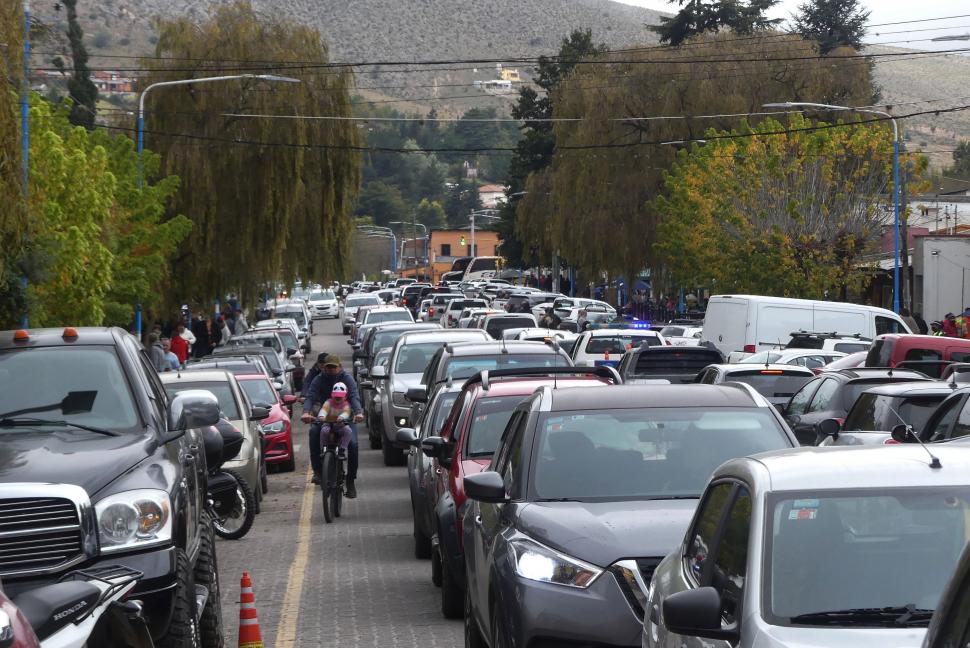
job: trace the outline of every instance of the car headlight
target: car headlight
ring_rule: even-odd
[[[509,541],[515,555],[515,568],[518,575],[529,580],[587,589],[604,571],[596,566],[558,552],[533,540],[521,536]]]
[[[101,553],[109,553],[169,542],[172,537],[172,506],[167,492],[161,490],[143,489],[123,492],[105,498],[95,505],[101,548]]]
[[[281,420],[268,424],[263,424],[262,428],[265,433],[278,433],[284,431],[284,422]]]

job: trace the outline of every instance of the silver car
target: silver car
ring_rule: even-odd
[[[342,330],[345,335],[349,334],[355,322],[358,309],[362,306],[375,306],[382,303],[380,299],[375,295],[371,293],[353,293],[348,295],[339,310],[342,323]]]
[[[403,445],[397,442],[397,428],[411,427],[411,403],[407,397],[408,389],[420,386],[422,376],[430,360],[439,349],[446,344],[461,342],[480,342],[489,339],[483,330],[441,330],[436,331],[420,331],[405,333],[395,342],[385,375],[375,367],[371,372],[371,378],[385,378],[382,406],[382,452],[385,465],[403,465],[405,457],[402,451]]]
[[[936,605],[970,535],[970,488],[966,476],[970,470],[970,447],[933,446],[930,451],[918,445],[839,448],[807,447],[757,455],[727,462],[716,470],[680,547],[665,558],[654,574],[644,610],[643,648],[814,647],[842,647],[919,648]]]

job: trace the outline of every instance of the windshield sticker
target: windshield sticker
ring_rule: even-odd
[[[796,509],[807,508],[813,508],[817,509],[819,506],[819,499],[802,499],[793,501],[792,508]]]
[[[792,509],[789,513],[788,520],[814,520],[817,516],[817,508],[801,508],[799,509]]]

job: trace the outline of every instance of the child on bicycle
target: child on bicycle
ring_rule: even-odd
[[[331,431],[333,432],[338,443],[338,458],[344,459],[351,440],[351,430],[348,423],[352,418],[352,413],[350,403],[347,397],[347,386],[342,382],[336,382],[332,388],[330,398],[324,402],[318,413],[318,419],[321,424],[320,432],[321,448],[325,448],[329,443]]]

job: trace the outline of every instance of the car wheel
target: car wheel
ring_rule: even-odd
[[[511,648],[512,644],[509,638],[501,613],[497,610],[493,609],[491,615],[491,626],[490,639],[491,641],[490,648]]]
[[[395,447],[390,443],[382,440],[382,451],[383,461],[385,466],[400,466],[406,463],[405,455],[401,449]]]
[[[188,558],[183,549],[178,548],[176,552],[176,580],[173,605],[169,624],[160,640],[155,644],[160,648],[202,648],[200,634],[196,614],[196,603],[194,582],[189,564]]]
[[[223,648],[225,642],[224,638],[221,602],[221,594],[215,544],[215,534],[210,517],[206,514],[203,518],[205,528],[202,534],[199,553],[194,572],[194,577],[197,584],[205,586],[208,590],[208,596],[206,604],[199,617],[199,623],[201,643],[204,648]]]
[[[369,445],[372,450],[377,450],[382,448],[382,442],[381,438],[377,435],[370,433],[369,436]]]
[[[433,585],[440,588],[442,584],[442,573],[440,552],[432,548],[431,565],[431,577]]]
[[[417,511],[412,503],[413,523],[414,551],[415,558],[420,559],[429,559],[431,556],[431,538],[421,530],[418,521]]]
[[[488,648],[482,636],[479,628],[472,611],[471,606],[470,595],[467,588],[464,599],[464,644],[465,648]]]
[[[441,560],[441,611],[444,617],[450,619],[454,619],[461,618],[464,611],[464,592],[457,580],[450,567],[450,561],[442,557]]]

